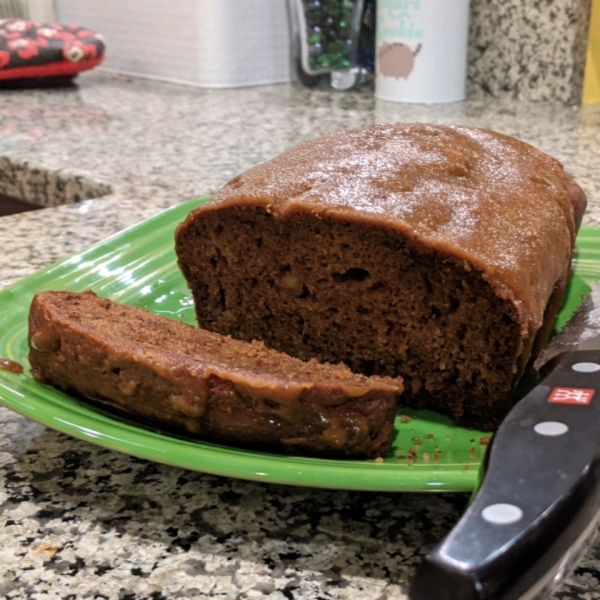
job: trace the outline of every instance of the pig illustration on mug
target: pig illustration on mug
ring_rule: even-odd
[[[414,60],[421,50],[422,44],[418,43],[414,51],[407,45],[399,42],[389,43],[385,42],[378,48],[379,74],[397,79],[402,78],[407,79],[414,67]]]

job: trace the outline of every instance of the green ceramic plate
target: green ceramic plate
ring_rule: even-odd
[[[267,482],[337,489],[393,491],[470,491],[477,486],[479,467],[486,449],[487,433],[462,428],[435,413],[403,411],[397,416],[395,442],[383,461],[341,461],[292,457],[242,450],[188,439],[161,432],[87,404],[34,381],[28,369],[26,332],[29,305],[34,292],[46,289],[93,290],[116,301],[133,304],[170,317],[194,323],[193,306],[185,284],[176,265],[173,244],[174,228],[200,200],[193,200],[170,209],[25,279],[0,292],[0,357],[19,361],[26,369],[21,375],[0,370],[0,402],[14,411],[54,429],[95,444],[147,459],[213,474]],[[600,230],[585,229],[580,232],[574,279],[558,322],[562,325],[581,298],[600,277]]]

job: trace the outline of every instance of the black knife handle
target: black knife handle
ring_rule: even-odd
[[[514,406],[494,436],[488,455],[487,469],[481,486],[466,512],[449,534],[423,561],[413,579],[409,595],[412,600],[509,600],[537,598],[559,583],[574,549],[594,533],[600,509],[600,350],[567,352],[557,359],[555,368],[545,380]]]

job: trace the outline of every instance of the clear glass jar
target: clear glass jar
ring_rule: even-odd
[[[335,89],[344,90],[354,87],[372,78],[374,70],[375,18],[375,0],[289,0],[295,61],[298,77],[303,84],[311,87],[319,84],[324,75],[329,74],[331,86]]]

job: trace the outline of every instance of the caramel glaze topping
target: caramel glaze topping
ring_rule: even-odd
[[[31,336],[31,345],[36,351],[49,353],[57,351],[60,347],[60,335],[56,328],[50,324],[44,324]]]
[[[576,224],[585,208],[585,195],[556,160],[521,141],[492,131],[454,126],[416,124],[384,124],[328,134],[300,145],[236,177],[217,193],[209,203],[196,209],[187,219],[193,219],[196,214],[239,206],[262,206],[279,219],[300,211],[394,229],[422,248],[440,251],[463,264],[466,269],[476,268],[494,288],[498,296],[512,302],[524,337],[542,325],[544,308],[554,288],[564,286],[568,277]]]
[[[14,373],[19,374],[23,372],[23,366],[19,363],[15,361],[9,359],[5,359],[1,358],[0,361],[0,370],[8,371]]]

